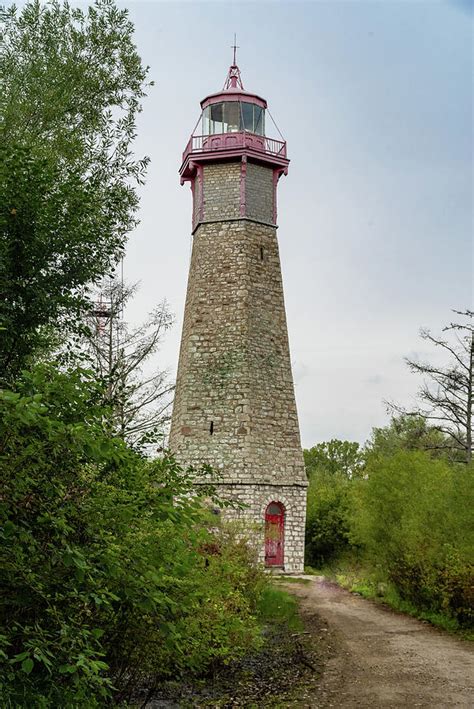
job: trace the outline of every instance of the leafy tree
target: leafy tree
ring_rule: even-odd
[[[341,553],[349,548],[349,541],[350,527],[349,523],[350,501],[349,480],[338,476],[333,476],[324,471],[315,473],[309,484],[307,498],[307,510],[305,536],[305,562],[313,567],[319,567],[337,558]]]
[[[104,381],[85,369],[57,370],[57,363],[35,364],[59,330],[84,335],[84,309],[92,306],[90,292],[121,258],[127,234],[136,223],[137,187],[143,180],[147,159],[136,159],[131,150],[147,74],[136,51],[126,11],[118,10],[111,0],[99,0],[86,11],[55,1],[44,4],[36,0],[2,11],[3,39],[0,58],[2,81],[0,128],[2,210],[0,220],[0,372],[7,386],[0,391],[0,705],[7,707],[99,707],[111,701],[128,702],[142,686],[151,687],[162,678],[201,673],[238,656],[261,641],[256,609],[264,582],[243,539],[230,538],[203,504],[203,496],[220,506],[212,481],[196,493],[193,471],[183,471],[169,455],[149,462],[111,429],[110,422],[116,420],[116,392],[104,390]],[[133,360],[139,365],[157,341],[145,339],[136,347],[143,355]]]
[[[310,479],[313,470],[325,471],[334,475],[338,474],[348,478],[356,477],[360,474],[363,467],[363,454],[357,442],[343,441],[335,439],[318,444],[310,449],[304,451],[304,455],[306,470]]]
[[[459,459],[469,464],[472,460],[473,444],[474,376],[474,312],[467,310],[463,312],[453,311],[465,321],[450,324],[443,329],[447,336],[434,337],[426,328],[421,331],[422,339],[440,349],[449,357],[449,362],[444,366],[407,358],[406,362],[412,372],[423,375],[425,379],[418,393],[421,404],[412,411],[408,411],[392,403],[391,408],[399,413],[425,419],[445,437],[436,447],[442,450],[456,451]]]
[[[365,456],[373,454],[382,455],[392,455],[402,450],[420,450],[429,452],[434,457],[452,458],[452,452],[446,447],[447,439],[445,435],[436,428],[432,426],[421,416],[401,414],[392,417],[388,426],[372,429],[371,437],[365,446]]]
[[[124,310],[136,290],[135,286],[126,286],[116,278],[103,285],[98,301],[86,319],[83,340],[79,343],[89,356],[90,366],[105,386],[106,400],[112,411],[111,426],[115,433],[123,437],[132,445],[140,446],[162,435],[170,416],[171,395],[174,387],[168,382],[168,372],[152,370],[150,360],[157,352],[164,334],[172,326],[173,318],[165,300],[148,315],[147,321],[131,329],[124,318]]]
[[[364,457],[357,442],[333,440],[319,444],[304,452],[305,465],[309,480],[305,540],[305,556],[307,564],[319,566],[332,560],[349,548],[349,515],[351,503],[351,485],[363,474]]]
[[[49,325],[56,327],[61,320],[72,326],[87,303],[87,286],[112,271],[123,251],[127,233],[135,226],[138,201],[136,185],[143,181],[147,160],[134,158],[131,146],[135,136],[136,120],[145,93],[147,69],[143,67],[133,42],[133,27],[127,18],[127,11],[118,9],[111,0],[99,0],[85,11],[54,0],[46,4],[33,0],[19,10],[13,6],[1,11],[3,43],[0,52],[0,74],[2,78],[0,151],[1,157],[0,185],[2,200],[0,223],[0,370],[5,379],[13,378],[50,335]]]

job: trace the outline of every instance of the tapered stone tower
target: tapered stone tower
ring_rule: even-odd
[[[230,510],[224,514],[252,522],[252,534],[259,547],[262,563],[294,573],[303,570],[306,483],[291,368],[277,235],[277,184],[289,169],[285,142],[266,137],[266,100],[244,90],[235,58],[221,92],[207,96],[201,103],[202,115],[184,151],[180,172],[182,184],[189,180],[193,199],[192,223],[193,243],[169,446],[183,465],[209,463],[220,475],[220,494],[245,502],[247,507],[240,511]]]

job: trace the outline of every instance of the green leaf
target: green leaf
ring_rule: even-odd
[[[71,674],[75,672],[77,668],[76,665],[61,665],[58,670],[60,674]]]
[[[26,658],[22,663],[21,667],[23,671],[27,674],[30,674],[34,666],[34,661],[30,658]]]
[[[9,537],[9,536],[13,535],[16,529],[16,525],[12,522],[10,521],[6,521],[3,527],[3,533],[5,537]]]
[[[14,658],[10,661],[13,663],[15,663],[23,661],[25,658],[29,657],[29,652],[27,651],[25,652],[24,652],[14,656]]]

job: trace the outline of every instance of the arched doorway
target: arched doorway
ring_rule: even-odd
[[[266,507],[265,518],[265,565],[269,567],[273,566],[282,567],[284,563],[284,508],[282,504],[278,502],[272,502]]]

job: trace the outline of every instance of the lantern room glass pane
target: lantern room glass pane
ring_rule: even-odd
[[[208,107],[203,110],[202,117],[202,135],[209,135],[211,131],[210,130],[210,107]]]
[[[242,129],[250,132],[254,132],[254,105],[250,103],[244,102],[241,104],[242,114]]]
[[[234,101],[232,102],[225,102],[223,105],[223,118],[224,132],[238,132],[240,127],[239,112],[239,102]]]
[[[261,135],[264,135],[265,126],[264,125],[264,110],[260,107],[254,104],[254,133]]]
[[[212,104],[210,107],[210,134],[221,133],[223,132],[223,104],[221,103],[219,104]]]

